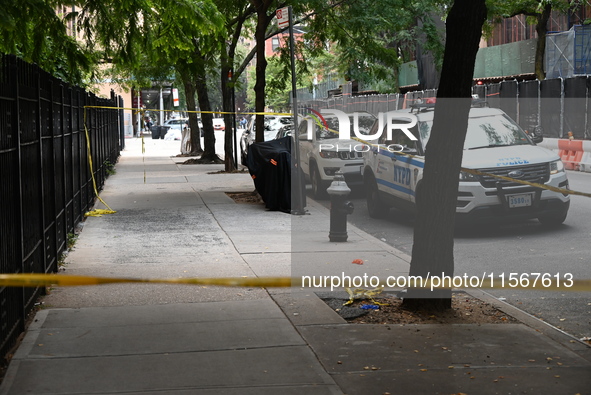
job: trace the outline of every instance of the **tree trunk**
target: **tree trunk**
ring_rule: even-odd
[[[257,47],[256,52],[256,80],[254,88],[255,94],[255,112],[262,113],[265,111],[265,99],[266,71],[267,63],[265,55],[265,36],[267,25],[268,25],[266,12],[269,5],[265,6],[264,2],[261,1],[254,5],[257,6],[257,23],[255,33],[255,39]],[[257,114],[255,122],[255,142],[264,142],[264,115]]]
[[[552,7],[552,3],[547,3],[544,7],[541,14],[537,18],[536,30],[538,38],[537,41],[535,59],[535,75],[538,80],[544,80],[545,78],[544,62],[546,46],[546,37],[548,29],[547,26],[549,19],[551,15]]]
[[[224,155],[225,171],[230,172],[235,170],[236,166],[234,162],[234,154],[233,140],[232,138],[235,133],[235,127],[234,117],[231,113],[235,111],[232,98],[233,92],[233,85],[230,81],[231,66],[230,66],[227,58],[222,60],[221,75],[222,100],[224,115],[225,130],[224,137]]]
[[[198,114],[196,113],[197,109],[195,98],[196,93],[195,84],[188,76],[182,75],[185,92],[189,121],[191,149],[190,154],[192,156],[196,156],[203,153],[200,140],[200,130],[198,124]]]
[[[228,33],[232,38],[227,46],[222,46],[221,51],[221,80],[223,111],[226,113],[235,112],[234,100],[235,88],[235,84],[243,70],[240,66],[238,72],[234,68],[236,49],[240,39],[243,26],[245,21],[253,12],[252,6],[248,6],[238,17],[235,21],[235,23],[228,26]],[[233,140],[235,133],[235,116],[230,116],[224,115],[224,120],[226,127],[224,144],[225,158],[225,171],[229,172],[235,170],[237,166],[233,159],[236,147]]]
[[[196,83],[197,93],[200,108],[202,112],[202,121],[204,132],[204,151],[199,161],[201,163],[222,163],[222,160],[215,154],[215,138],[213,124],[213,116],[209,98],[208,90],[206,82],[205,70],[200,70]]]
[[[415,224],[410,276],[431,277],[453,276],[454,266],[453,248],[454,242],[453,237],[459,176],[471,99],[471,89],[476,55],[486,14],[485,0],[455,0],[446,22],[446,45],[433,125],[426,152],[423,176],[416,194],[417,218]],[[440,310],[451,307],[451,289],[424,290],[410,287],[403,303],[406,308]]]

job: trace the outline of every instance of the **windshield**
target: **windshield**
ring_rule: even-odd
[[[328,126],[328,131],[325,127],[323,123],[316,122],[316,135],[317,140],[339,138],[339,123],[337,117],[326,117],[325,120]],[[377,118],[371,114],[367,113],[358,113],[357,124],[359,132],[363,135],[369,135]],[[350,125],[350,136],[355,137],[354,129],[355,125],[355,119],[354,115],[349,115]]]
[[[512,120],[504,114],[468,118],[468,127],[464,145],[464,150],[501,146],[524,145],[531,145],[530,141],[524,131]],[[432,121],[426,122],[419,122],[419,134],[424,147],[426,146],[432,127]]]

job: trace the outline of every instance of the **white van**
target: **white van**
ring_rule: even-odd
[[[496,175],[568,189],[568,182],[563,164],[557,154],[534,143],[541,141],[541,135],[533,139],[501,110],[490,108],[471,108],[464,148],[462,167]],[[362,175],[367,192],[367,203],[369,215],[374,218],[383,217],[384,211],[391,207],[414,210],[416,193],[420,187],[424,165],[425,148],[429,138],[435,112],[432,108],[397,110],[402,118],[412,113],[419,121],[410,131],[417,140],[413,140],[400,129],[393,130],[391,140],[387,140],[385,129],[377,143],[363,153]],[[536,218],[544,225],[559,225],[565,221],[570,203],[569,195],[488,176],[478,176],[461,171],[456,210],[456,223],[473,223],[500,222]],[[397,147],[389,150],[383,146]]]

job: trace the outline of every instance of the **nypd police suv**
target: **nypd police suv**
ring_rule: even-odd
[[[480,170],[480,172],[562,188],[568,188],[568,181],[563,164],[557,154],[534,143],[542,141],[541,135],[531,137],[501,110],[483,107],[470,109],[462,163],[463,168]],[[434,109],[411,109],[390,112],[390,118],[411,116],[417,124],[407,130],[397,129],[387,133],[383,130],[378,140],[364,149],[362,173],[367,195],[368,214],[375,218],[381,217],[389,207],[414,210],[416,194],[420,189],[424,163],[425,148],[428,142],[433,121]],[[569,195],[484,175],[475,175],[461,171],[456,208],[456,223],[476,223],[537,218],[543,225],[559,225],[565,221],[570,203]],[[379,127],[389,127],[376,123],[371,134]]]

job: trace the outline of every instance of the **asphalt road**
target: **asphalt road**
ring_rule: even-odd
[[[507,279],[511,273],[523,274],[540,273],[567,279],[569,272],[575,279],[591,279],[591,198],[572,196],[570,212],[563,226],[553,229],[543,228],[536,219],[517,224],[482,227],[455,231],[455,275],[492,275],[497,277],[503,273]],[[565,291],[533,291],[512,289],[507,285],[504,289],[488,290],[491,294],[553,325],[578,338],[591,337],[591,293],[578,293]],[[355,211],[349,218],[349,222],[398,249],[410,255],[412,250],[414,216],[392,208],[383,219],[376,220],[368,217],[363,191],[354,191],[350,197],[355,206]],[[591,173],[568,171],[571,189],[591,193]],[[328,201],[322,201],[328,207]]]

